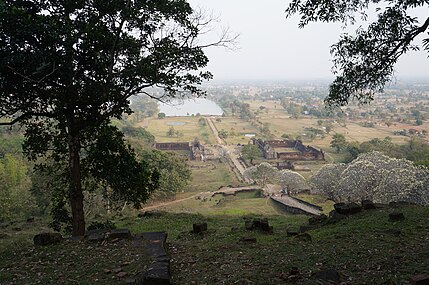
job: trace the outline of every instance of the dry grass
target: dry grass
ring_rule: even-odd
[[[223,117],[220,122],[213,120],[214,123],[218,131],[224,130],[228,131],[229,135],[226,140],[228,144],[239,144],[237,143],[246,144],[249,142],[250,138],[246,137],[245,138],[245,134],[256,133],[257,135],[258,130],[247,121],[238,118],[232,117]]]
[[[209,163],[201,162],[188,162],[191,167],[192,175],[192,180],[189,186],[185,190],[185,192],[202,192],[215,191],[223,186],[232,185],[237,186],[241,184],[237,179],[235,175],[231,170],[227,164],[214,161]]]
[[[226,215],[230,216],[257,215],[284,215],[286,214],[267,198],[241,198],[239,193],[237,197],[233,196],[223,197],[221,195],[217,195],[214,197],[209,197],[211,196],[190,199],[164,207],[158,208],[161,210],[176,213],[187,213],[207,215]]]
[[[145,271],[150,262],[150,257],[146,254],[144,241],[121,240],[117,242],[97,243],[71,241],[67,240],[55,245],[35,247],[32,240],[35,234],[47,231],[45,222],[38,220],[34,223],[18,223],[1,230],[6,236],[0,240],[0,284],[14,284],[18,285],[43,284],[124,284],[124,278],[116,275],[115,270],[120,270],[128,277],[133,277]],[[22,231],[17,231],[18,226]]]
[[[163,119],[154,119],[156,118],[147,119],[147,130],[155,136],[157,142],[176,142],[191,141],[197,138],[204,143],[209,144],[215,144],[215,139],[213,134],[207,125],[205,126],[201,126],[197,123],[200,117],[168,117]],[[171,127],[183,134],[183,135],[179,137],[175,136],[173,137],[167,136],[167,132]],[[181,126],[172,126],[168,124],[170,123],[185,123]]]

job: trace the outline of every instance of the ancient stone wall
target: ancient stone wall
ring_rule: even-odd
[[[324,160],[324,153],[321,151],[313,147],[303,145],[302,141],[298,140],[273,140],[263,141],[259,139],[253,139],[253,144],[257,145],[263,153],[264,158],[269,159],[295,160]],[[287,148],[297,151],[277,152],[275,151],[275,148]]]

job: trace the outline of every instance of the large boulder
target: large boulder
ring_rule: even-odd
[[[329,282],[329,284],[340,284],[340,276],[338,272],[335,270],[331,269],[329,270],[325,270],[316,272],[312,274],[312,278],[322,281],[327,282]]]
[[[363,209],[365,210],[376,209],[376,206],[372,201],[368,200],[363,200],[361,203]]]
[[[346,215],[350,214],[350,209],[348,205],[344,203],[336,203],[335,205],[334,203],[334,207],[335,211],[339,213],[339,214]]]
[[[326,222],[328,218],[325,214],[323,214],[319,215],[310,217],[308,221],[309,223],[309,225],[315,225],[320,224]]]
[[[393,212],[389,214],[389,220],[393,222],[401,221],[405,219],[405,217],[403,213],[399,212]]]
[[[255,219],[252,221],[245,221],[245,228],[248,230],[258,230],[264,233],[273,233],[273,227],[269,225],[268,219],[267,218],[263,218],[261,219]]]
[[[359,204],[355,203],[350,203],[346,205],[349,207],[349,214],[354,214],[358,213],[362,211],[362,207]]]
[[[198,234],[202,233],[206,231],[207,231],[208,227],[207,228],[207,223],[197,223],[193,224],[193,233]]]
[[[329,224],[334,224],[347,218],[347,216],[339,213],[335,210],[332,210],[329,214],[329,218],[327,222]]]
[[[421,274],[423,275],[417,275],[410,278],[411,285],[429,285],[429,275],[425,274]]]

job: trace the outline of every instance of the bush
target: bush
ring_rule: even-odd
[[[117,228],[115,224],[111,221],[110,220],[106,220],[106,222],[103,222],[93,221],[87,228],[88,231],[93,230],[110,230],[115,229]]]

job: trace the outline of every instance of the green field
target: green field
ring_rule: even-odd
[[[187,162],[191,167],[192,175],[192,179],[190,184],[185,190],[185,192],[189,192],[196,193],[202,192],[215,191],[221,187],[229,185],[239,186],[240,184],[235,175],[231,170],[228,165],[224,163],[220,163],[215,161],[206,163],[204,162],[193,162]]]

